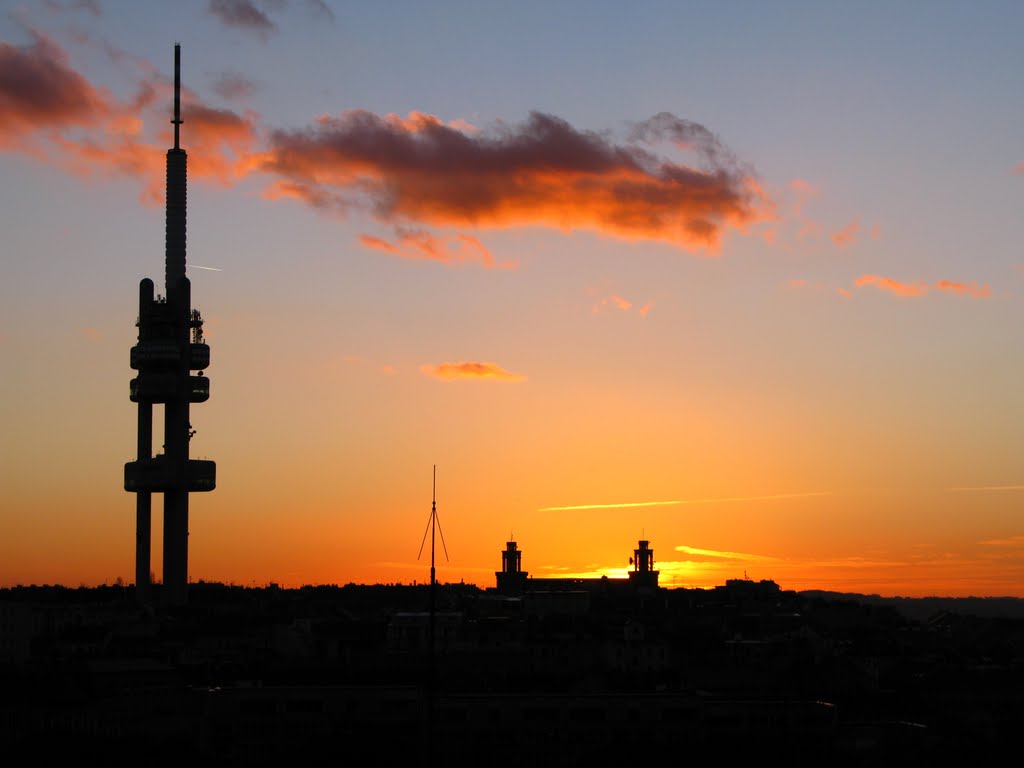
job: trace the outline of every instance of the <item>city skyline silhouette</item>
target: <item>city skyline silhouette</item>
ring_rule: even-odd
[[[425,508],[424,467],[443,466],[445,527],[454,556],[437,578],[491,588],[510,528],[523,546],[531,579],[630,579],[629,553],[640,540],[657,549],[660,587],[711,588],[747,574],[792,589],[871,594],[1024,597],[1024,551],[1020,332],[1024,263],[1016,246],[1024,173],[1019,107],[1005,99],[1022,56],[1010,33],[1024,11],[1002,6],[984,18],[959,9],[932,10],[924,26],[912,6],[850,20],[831,8],[809,18],[790,5],[770,17],[751,3],[742,23],[720,9],[657,8],[647,20],[621,8],[493,9],[487,14],[404,5],[400,25],[377,10],[298,2],[234,16],[218,4],[159,10],[144,3],[116,15],[106,4],[52,3],[0,19],[0,92],[6,277],[2,289],[5,425],[0,585],[140,583],[151,572],[181,595],[188,580],[255,585],[423,583],[424,567],[413,555]],[[177,39],[186,51],[180,148],[188,148],[188,266],[149,287],[188,314],[216,354],[216,394],[197,411],[153,391],[132,407],[145,378],[126,358],[146,333],[134,287],[158,271],[174,192],[166,179],[174,88],[166,50]],[[203,469],[211,495],[120,467],[159,460],[163,448]],[[166,490],[168,507],[145,533],[148,495]],[[210,395],[204,360],[183,375]],[[150,434],[142,425],[153,403],[159,408]],[[192,299],[171,296],[183,276]]]

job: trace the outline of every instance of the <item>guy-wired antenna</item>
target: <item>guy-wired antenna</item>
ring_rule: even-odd
[[[435,568],[435,528],[440,533],[442,542],[443,549],[447,563],[449,559],[445,542],[436,509],[436,465],[433,465],[433,475],[432,508],[428,522],[417,558],[418,561],[422,555],[424,545],[428,530],[431,535],[431,557],[430,580],[432,591],[431,603],[433,604],[433,587],[436,583]]]
[[[421,558],[428,530],[431,535],[431,557],[429,599],[429,628],[426,690],[428,703],[427,710],[428,721],[427,726],[427,753],[429,758],[433,758],[434,744],[434,691],[436,684],[435,652],[436,616],[436,582],[435,559],[435,530],[441,534],[442,544],[447,563],[448,555],[436,508],[436,465],[433,465],[433,476],[432,508],[417,559]]]

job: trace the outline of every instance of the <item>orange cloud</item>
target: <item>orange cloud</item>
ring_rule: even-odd
[[[381,238],[365,234],[360,234],[359,239],[360,243],[366,247],[388,253],[394,254],[398,252],[398,247]]]
[[[592,307],[592,314],[598,314],[608,307],[613,307],[618,310],[624,312],[628,312],[634,309],[634,302],[616,294],[609,294],[601,298]],[[650,311],[654,304],[653,302],[648,302],[642,306],[635,309],[638,315],[645,317]]]
[[[111,115],[112,107],[109,96],[95,87],[70,67],[67,55],[55,42],[35,31],[30,31],[34,42],[21,48],[0,41],[0,115],[0,147],[11,147],[28,138],[37,130],[52,129],[62,130],[79,126],[95,126]]]
[[[991,290],[989,285],[978,285],[975,281],[969,284],[945,280],[938,280],[935,285],[937,289],[959,295],[966,295],[975,298],[987,298],[991,296]]]
[[[847,226],[831,235],[831,239],[837,247],[841,248],[854,244],[860,228],[859,221],[853,220]]]
[[[282,181],[277,181],[265,188],[262,193],[263,198],[271,200],[292,199],[298,200],[314,208],[325,209],[332,207],[334,198],[329,194],[302,184]],[[373,240],[379,240],[379,238],[369,238]]]
[[[912,284],[904,283],[888,278],[869,274],[865,274],[855,281],[856,287],[862,287],[870,285],[889,292],[901,297],[918,297],[927,293],[928,288],[926,284],[918,282]]]
[[[224,184],[228,183],[230,178],[242,176],[249,167],[249,157],[256,135],[254,114],[240,115],[231,110],[211,107],[193,97],[183,102],[182,109],[184,139],[187,143],[186,149],[190,150],[189,163],[190,175],[215,179]],[[167,133],[168,144],[172,136]]]
[[[172,138],[169,132],[161,131],[157,138],[160,144],[138,140],[143,122],[123,112],[111,116],[103,130],[69,138],[55,133],[48,137],[56,161],[78,175],[88,176],[94,173],[125,175],[141,179],[146,183],[141,197],[145,202],[158,203],[163,201],[166,146],[170,145]],[[181,107],[184,121],[182,143],[189,152],[188,172],[190,179],[214,180],[226,186],[245,173],[249,149],[255,138],[255,129],[252,116],[242,117],[229,110],[216,109],[189,98]]]
[[[145,181],[143,200],[154,202],[163,198],[165,151],[172,135],[166,127],[169,107],[158,102],[170,98],[170,86],[152,71],[147,62],[133,62],[134,68],[147,70],[132,100],[120,103],[71,68],[66,54],[57,44],[33,30],[33,44],[21,48],[0,42],[0,114],[5,115],[0,125],[0,148],[22,151],[44,161],[51,161],[83,177],[95,172],[136,177]],[[187,91],[183,101],[183,145],[193,151],[188,168],[191,178],[213,178],[225,184],[243,173],[249,164],[248,156],[256,136],[254,115],[241,116],[231,111],[212,108]],[[146,140],[143,114],[150,111],[159,130],[154,137],[161,145]]]
[[[534,112],[524,124],[464,132],[429,115],[414,112],[404,119],[355,109],[336,117],[323,117],[304,130],[273,132],[269,151],[260,158],[259,167],[301,191],[301,198],[347,210],[356,206],[371,211],[378,219],[399,225],[498,227],[541,225],[565,229],[588,229],[626,239],[652,239],[687,248],[715,249],[726,227],[739,227],[758,219],[766,199],[751,175],[705,128],[664,113],[636,126],[629,142],[617,144],[597,133],[578,130],[555,116]],[[696,154],[700,168],[670,161],[642,145],[660,141],[684,144]]]
[[[511,382],[526,381],[525,376],[508,372],[496,364],[489,362],[464,362],[450,363],[446,362],[436,366],[428,365],[421,366],[420,370],[426,375],[446,381],[453,381],[459,379],[507,381]]]
[[[728,227],[741,227],[765,217],[772,204],[748,169],[703,126],[663,113],[634,126],[628,140],[619,143],[597,132],[579,130],[551,114],[533,113],[524,124],[480,128],[459,120],[446,124],[432,115],[414,112],[404,118],[355,110],[336,117],[320,117],[304,130],[273,132],[264,151],[257,151],[259,115],[215,108],[188,91],[184,92],[182,145],[190,152],[190,177],[227,184],[257,170],[273,175],[263,194],[269,199],[292,198],[319,209],[341,212],[359,208],[396,227],[395,253],[402,257],[501,266],[475,236],[430,234],[424,227],[505,227],[535,225],[594,231],[625,239],[647,239],[714,253]],[[135,97],[121,103],[71,68],[64,50],[43,35],[33,32],[33,43],[20,47],[0,42],[0,148],[26,152],[83,176],[98,173],[134,176],[144,181],[143,199],[154,203],[162,198],[164,155],[170,136],[167,126],[169,83],[146,61],[132,61],[132,67],[142,73]],[[252,2],[222,2],[212,12],[228,24],[266,30],[257,17],[248,18]],[[656,151],[665,142],[694,155],[692,164],[672,160]],[[246,92],[247,83],[229,80],[216,83],[227,98]]]
[[[425,230],[408,230],[397,227],[396,234],[398,241],[393,243],[378,237],[365,234],[360,235],[359,240],[365,247],[391,254],[410,260],[428,260],[441,262],[452,266],[463,263],[478,263],[486,268],[513,269],[518,265],[513,261],[498,262],[491,253],[477,238],[459,233],[448,236],[437,236]]]

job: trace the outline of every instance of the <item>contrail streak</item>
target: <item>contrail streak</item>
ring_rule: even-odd
[[[1003,486],[981,486],[953,487],[948,490],[959,492],[970,491],[1024,491],[1024,485],[1005,485]]]
[[[680,505],[689,505],[711,503],[740,502],[800,498],[831,495],[831,492],[806,492],[804,493],[795,493],[737,497],[724,497],[659,501],[652,501],[606,504],[593,504],[540,508],[536,511],[567,511],[597,509],[608,509],[642,507]]]
[[[212,271],[219,271],[217,272],[223,271],[223,269],[193,264],[189,264],[186,268],[192,268],[205,270]]]

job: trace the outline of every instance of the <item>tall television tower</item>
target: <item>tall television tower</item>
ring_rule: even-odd
[[[137,459],[125,464],[125,491],[136,493],[136,591],[140,601],[150,600],[151,498],[153,493],[164,494],[163,576],[163,601],[169,606],[181,606],[187,602],[188,568],[188,519],[189,493],[213,491],[216,484],[216,462],[189,458],[189,442],[193,433],[189,419],[189,406],[209,399],[209,379],[202,374],[210,360],[210,350],[202,335],[203,320],[198,310],[191,309],[190,281],[186,276],[186,212],[187,154],[179,145],[180,118],[180,45],[175,45],[174,90],[174,147],[166,152],[166,297],[154,296],[154,282],[144,277],[139,287],[138,343],[131,348],[130,365],[139,374],[131,381],[130,400],[138,404]],[[164,452],[152,455],[153,404],[164,405]]]

